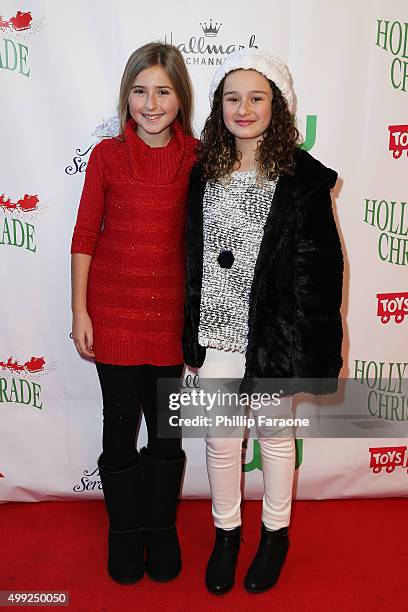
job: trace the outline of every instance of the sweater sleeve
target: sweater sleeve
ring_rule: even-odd
[[[73,234],[71,246],[71,254],[77,253],[81,253],[93,256],[97,240],[99,235],[104,214],[104,186],[100,155],[100,145],[97,145],[92,151],[88,162],[83,189],[80,201],[76,223]]]
[[[206,349],[198,344],[198,336],[203,258],[203,232],[202,201],[205,185],[202,179],[202,169],[197,165],[191,170],[187,206],[186,241],[186,272],[184,318],[184,326],[182,342],[185,363],[193,367],[201,367],[205,359]]]
[[[296,313],[294,342],[292,355],[295,377],[309,379],[310,389],[301,389],[319,393],[332,392],[337,388],[337,377],[342,364],[341,350],[342,338],[342,326],[340,310],[342,297],[343,259],[340,240],[333,214],[329,187],[325,186],[320,188],[304,202],[297,229],[297,246],[295,276]]]

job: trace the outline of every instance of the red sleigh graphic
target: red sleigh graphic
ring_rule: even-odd
[[[15,372],[19,372],[26,371],[31,373],[35,373],[44,370],[45,360],[43,357],[36,357],[32,356],[30,360],[25,362],[24,364],[20,364],[17,360],[13,359],[13,357],[9,357],[6,362],[0,361],[0,367],[11,370]]]
[[[408,125],[396,125],[388,127],[390,133],[389,136],[389,150],[393,152],[393,157],[396,159],[401,157],[403,151],[406,151],[408,156]]]
[[[0,207],[9,210],[13,210],[18,209],[24,212],[30,212],[36,210],[38,207],[39,200],[38,195],[32,195],[26,194],[21,198],[15,202],[11,202],[11,198],[5,196],[5,194],[0,194]]]
[[[408,460],[407,446],[399,446],[397,447],[391,447],[369,448],[371,454],[370,465],[374,473],[379,473],[384,469],[388,474],[394,471],[396,467],[401,467],[406,468]]]
[[[388,323],[393,316],[396,323],[403,323],[405,316],[408,316],[408,292],[395,292],[393,293],[381,293],[377,294],[377,316],[381,317],[381,322],[384,324]]]
[[[4,20],[0,14],[0,30],[13,29],[17,31],[22,31],[31,28],[32,16],[30,12],[25,12],[17,11],[16,15],[8,20]]]
[[[24,364],[25,368],[30,372],[35,373],[33,372],[38,372],[44,369],[45,361],[46,360],[42,357],[31,357],[31,359]]]

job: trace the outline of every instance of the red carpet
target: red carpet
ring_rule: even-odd
[[[408,531],[407,527],[408,499],[382,499],[378,500],[313,501],[295,502],[291,532],[291,547],[279,583],[266,594],[253,595],[246,593],[242,585],[243,577],[257,546],[261,502],[246,502],[244,506],[244,542],[240,553],[236,585],[230,593],[221,597],[210,595],[203,584],[203,573],[213,540],[209,501],[186,501],[180,504],[179,525],[184,564],[181,576],[170,584],[155,584],[146,577],[136,585],[122,586],[111,581],[105,570],[105,541],[106,517],[102,502],[67,502],[13,503],[0,505],[1,552],[0,557],[0,590],[70,591],[70,610],[91,612],[139,610],[145,608],[165,612],[191,610],[240,610],[330,612],[381,610],[396,612],[407,608]]]

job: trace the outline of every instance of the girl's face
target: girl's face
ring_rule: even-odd
[[[137,132],[144,142],[152,146],[164,146],[170,138],[170,126],[177,117],[180,106],[176,92],[165,70],[161,66],[157,65],[141,71],[136,77],[132,85],[128,100],[129,111],[131,116],[137,124]]]
[[[257,71],[240,69],[230,73],[226,78],[223,90],[223,117],[225,125],[230,132],[235,136],[236,140],[251,140],[255,142],[262,138],[269,126],[272,118],[272,90],[267,79]]]

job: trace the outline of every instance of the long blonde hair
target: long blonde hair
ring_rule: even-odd
[[[120,135],[123,139],[126,124],[130,117],[128,100],[133,83],[136,77],[142,70],[159,65],[165,70],[175,90],[180,106],[178,118],[186,135],[193,136],[191,121],[192,108],[193,104],[192,87],[190,79],[182,54],[175,46],[158,42],[154,42],[146,44],[135,50],[129,58],[125,67],[120,86],[118,112],[120,127]]]

